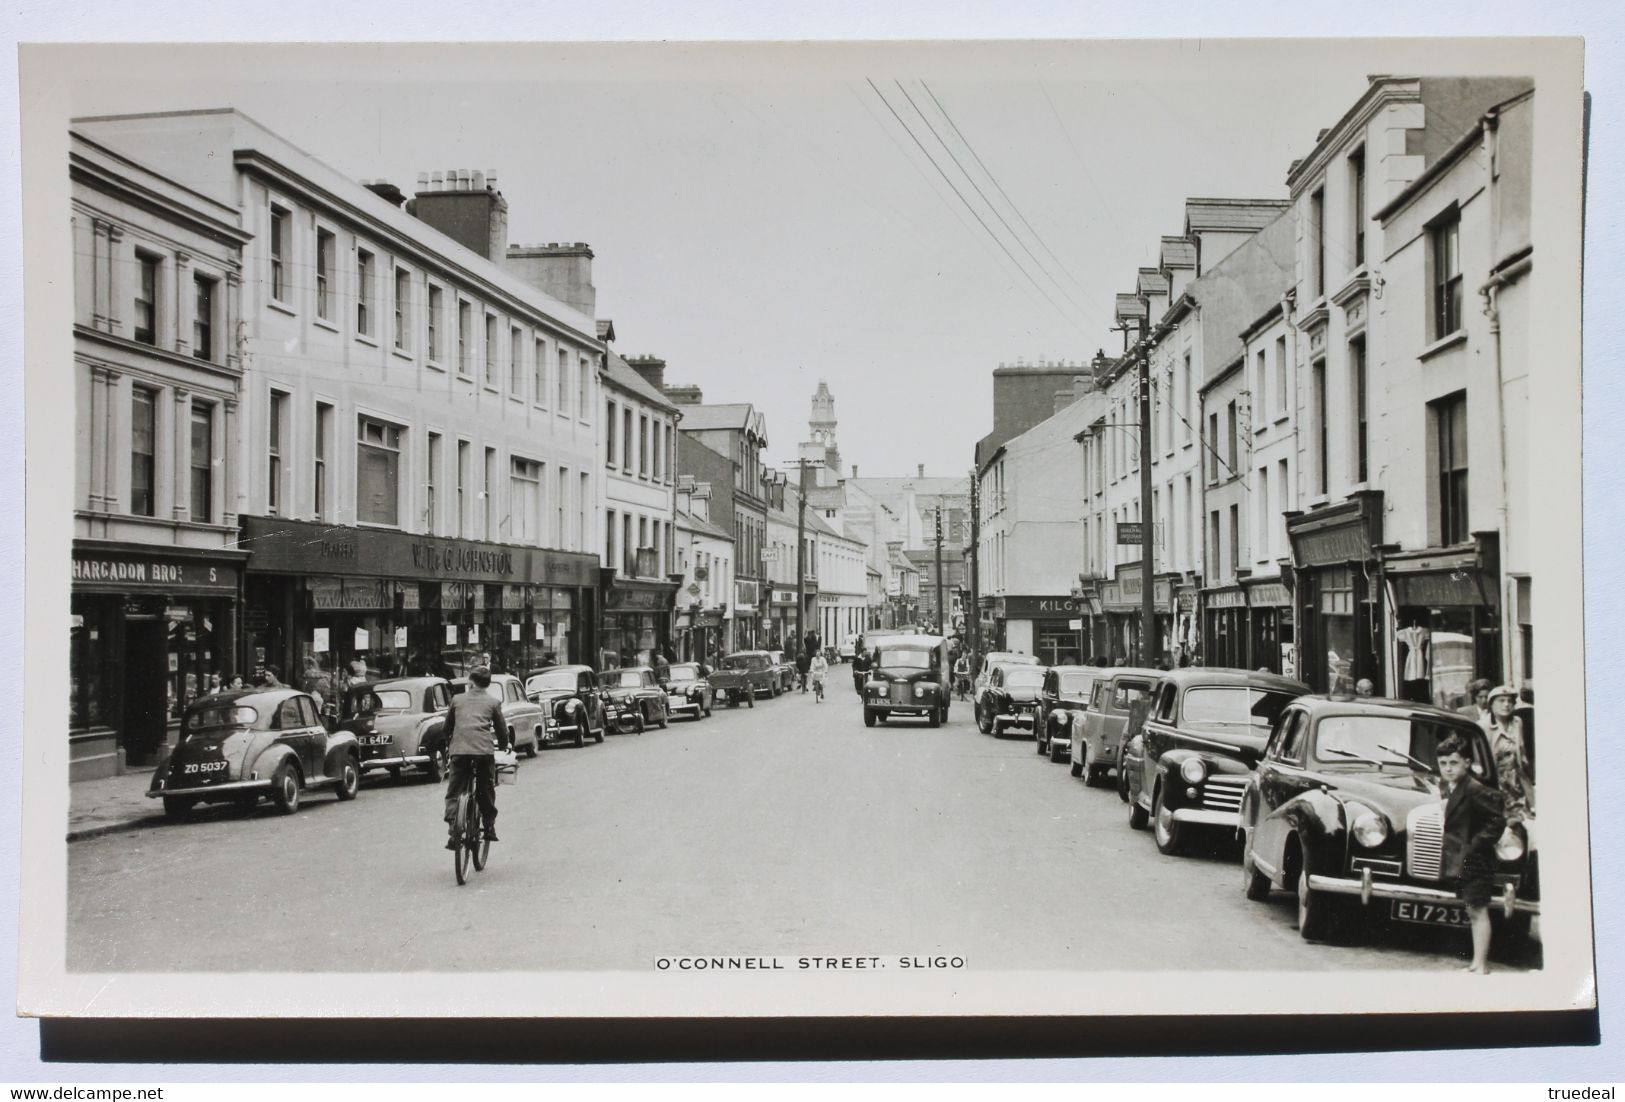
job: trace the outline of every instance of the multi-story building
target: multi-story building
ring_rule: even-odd
[[[218,442],[235,458],[239,475],[219,506],[220,520],[238,516],[247,549],[243,664],[281,666],[284,678],[298,682],[306,668],[363,672],[457,671],[481,661],[509,669],[594,656],[603,469],[598,434],[600,356],[592,311],[591,250],[581,245],[508,248],[506,205],[492,178],[473,172],[420,174],[412,202],[391,184],[354,182],[234,110],[94,118],[77,124],[94,140],[164,164],[177,181],[236,213],[253,238],[243,249],[242,322],[235,346],[242,359],[242,410],[234,440]]]
[[[735,573],[739,553],[736,533],[731,528],[738,523],[735,508],[736,463],[679,430],[677,437],[677,462],[678,510],[703,519],[728,539],[730,565],[727,588],[710,593],[720,623],[712,627],[701,642],[714,646],[723,654],[736,650],[735,607],[739,590]],[[681,488],[686,485],[693,487],[685,493]],[[755,617],[754,607],[746,615]],[[679,603],[683,601],[680,590]]]
[[[716,661],[730,647],[726,636],[727,618],[734,591],[733,575],[734,541],[726,532],[709,520],[712,495],[712,485],[684,475],[677,478],[675,567],[683,576],[677,592],[674,630],[676,651],[680,659]]]
[[[862,632],[867,626],[867,555],[865,546],[857,539],[839,533],[809,505],[808,514],[814,540],[819,582],[816,625],[825,647],[838,647],[851,635]]]
[[[1295,362],[1301,365],[1297,474],[1301,514],[1287,521],[1295,570],[1301,676],[1317,689],[1344,688],[1363,678],[1396,694],[1433,699],[1432,666],[1444,656],[1428,643],[1434,619],[1426,610],[1446,602],[1421,600],[1424,591],[1388,599],[1383,582],[1384,546],[1395,541],[1396,522],[1408,547],[1466,547],[1474,543],[1463,508],[1438,532],[1414,526],[1429,515],[1426,493],[1409,493],[1403,509],[1384,498],[1390,485],[1403,485],[1418,441],[1455,446],[1466,423],[1459,388],[1393,412],[1404,428],[1374,427],[1377,404],[1397,397],[1389,378],[1372,374],[1373,353],[1435,364],[1456,363],[1459,383],[1471,358],[1451,352],[1465,342],[1470,309],[1459,308],[1435,318],[1425,292],[1395,301],[1385,286],[1390,258],[1418,258],[1430,282],[1435,276],[1432,256],[1443,258],[1437,277],[1448,283],[1461,264],[1459,232],[1448,229],[1456,202],[1431,222],[1375,217],[1449,159],[1452,149],[1490,107],[1530,89],[1523,79],[1375,77],[1359,99],[1288,175],[1297,238],[1294,301]],[[1461,605],[1437,627],[1452,637],[1449,663],[1499,672],[1499,648],[1493,641],[1480,648],[1477,628],[1500,624],[1488,600]],[[1400,227],[1428,234],[1422,252],[1408,252]],[[1458,282],[1444,299],[1466,301]],[[1464,449],[1446,464],[1452,470],[1467,459]]]
[[[236,338],[247,234],[237,207],[167,177],[75,130],[69,135],[73,267],[74,379],[76,419],[69,709],[70,775],[74,780],[110,775],[151,760],[172,733],[187,701],[240,670],[236,649],[245,551],[238,549],[237,494],[243,360]]]
[[[732,646],[746,650],[764,645],[767,638],[767,604],[764,550],[766,543],[767,503],[764,491],[765,469],[760,455],[768,443],[764,416],[749,403],[705,404],[700,388],[693,386],[667,386],[664,393],[680,408],[680,434],[732,462],[731,512],[726,515],[714,508],[711,520],[735,539],[735,595],[732,604]],[[716,470],[715,463],[679,445],[678,474],[693,474],[697,480],[709,480]]]
[[[601,647],[606,665],[649,664],[656,651],[664,655],[673,643],[674,598],[679,584],[667,578],[674,570],[673,557],[677,406],[663,395],[665,361],[649,356],[624,359],[609,349],[604,358],[603,380],[604,526]],[[606,338],[613,339],[613,327],[599,325]]]

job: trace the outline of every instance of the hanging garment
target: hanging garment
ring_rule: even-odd
[[[1431,630],[1416,624],[1396,632],[1396,638],[1407,647],[1404,665],[1403,679],[1407,681],[1426,680],[1429,676],[1430,659],[1429,650]]]

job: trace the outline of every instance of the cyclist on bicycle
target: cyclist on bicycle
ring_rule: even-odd
[[[450,781],[446,795],[445,818],[450,834],[446,848],[455,850],[457,843],[456,833],[457,803],[472,783],[484,828],[484,836],[490,842],[498,841],[493,825],[497,816],[495,752],[499,746],[504,752],[511,750],[512,735],[502,715],[499,701],[487,691],[491,683],[491,672],[482,665],[469,673],[470,689],[453,700],[445,715],[445,728],[449,733]]]
[[[828,670],[828,663],[822,653],[816,653],[809,664],[809,677],[815,696],[816,702],[821,703],[823,698],[825,681]]]
[[[970,687],[970,666],[967,656],[962,652],[955,662],[953,667],[955,690],[962,701],[967,697]]]

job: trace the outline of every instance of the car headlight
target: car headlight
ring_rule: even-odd
[[[1525,851],[1525,846],[1523,840],[1516,831],[1509,828],[1504,831],[1495,847],[1495,856],[1499,861],[1508,862],[1515,861],[1522,857]]]
[[[928,696],[935,688],[934,684],[923,682],[918,682],[915,687],[915,695],[921,697]]]
[[[1202,782],[1207,774],[1207,765],[1202,759],[1195,757],[1185,759],[1180,768],[1180,775],[1187,782],[1194,785]]]
[[[1376,848],[1388,839],[1390,830],[1386,818],[1374,811],[1361,805],[1353,804],[1348,808],[1352,818],[1352,833],[1356,843],[1365,848]]]

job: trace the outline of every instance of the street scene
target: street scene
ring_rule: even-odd
[[[1238,117],[1233,152],[1172,164],[1151,183],[1107,178],[1117,107],[1091,87],[862,78],[755,100],[733,84],[550,91],[608,163],[560,161],[492,139],[445,144],[486,167],[446,167],[435,138],[450,101],[376,89],[377,142],[342,142],[300,89],[138,102],[90,94],[68,129],[75,435],[68,689],[67,968],[77,973],[662,970],[673,959],[865,957],[876,969],[1527,972],[1543,968],[1535,723],[1537,524],[1544,508],[1532,429],[1536,83],[1525,76],[1367,75],[1361,70],[1275,110],[1251,83],[1213,91]],[[1041,185],[1017,166],[1037,148],[1077,164]],[[179,928],[238,932],[177,942]]]

